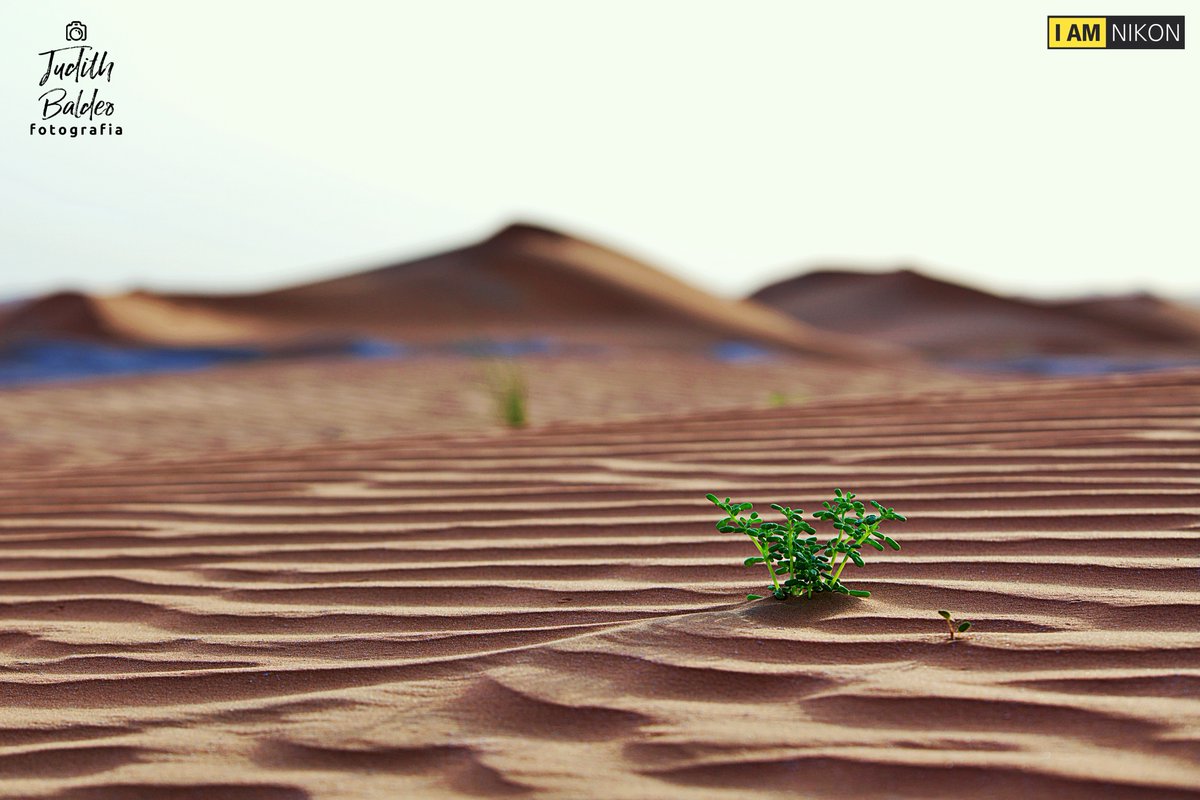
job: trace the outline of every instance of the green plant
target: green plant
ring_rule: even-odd
[[[527,404],[528,396],[528,388],[523,375],[515,365],[493,367],[488,376],[488,385],[499,420],[512,429],[524,427],[528,422]]]
[[[959,621],[954,619],[950,611],[944,610],[939,610],[938,614],[944,618],[948,627],[951,642],[955,639],[957,633],[964,633],[972,627],[972,623],[968,621]]]
[[[873,500],[868,501],[877,513],[865,514],[866,506],[857,500],[855,494],[835,489],[833,499],[822,504],[824,508],[811,514],[814,520],[830,522],[836,533],[823,542],[818,539],[816,529],[802,517],[805,511],[774,504],[770,506],[784,517],[784,523],[763,521],[750,503],[737,503],[708,494],[707,499],[725,513],[715,526],[722,532],[739,532],[749,536],[760,554],[745,560],[745,566],[764,564],[770,576],[773,596],[780,600],[823,592],[835,592],[866,598],[870,592],[847,588],[840,579],[847,563],[862,567],[864,562],[859,551],[864,543],[882,552],[885,544],[897,551],[901,545],[878,529],[884,521],[907,521],[904,516]],[[750,594],[747,599],[760,599],[762,595]]]
[[[802,392],[787,393],[777,390],[773,390],[768,393],[767,398],[768,405],[773,408],[780,408],[805,403],[806,395]]]

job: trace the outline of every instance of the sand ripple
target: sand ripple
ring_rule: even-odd
[[[18,798],[346,798],[538,796],[556,798],[775,797],[1200,798],[1200,375],[1181,373],[954,391],[739,413],[720,411],[599,426],[573,425],[503,437],[465,435],[156,461],[150,457],[93,467],[26,463],[0,486],[0,796]],[[704,492],[810,506],[835,484],[886,500],[910,515],[902,552],[881,554],[852,583],[875,592],[870,601],[825,596],[799,607],[740,601],[762,583],[740,564],[747,545],[714,529]],[[976,621],[976,633],[949,645],[936,608]]]

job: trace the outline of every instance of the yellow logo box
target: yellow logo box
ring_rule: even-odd
[[[1107,48],[1107,17],[1048,17],[1048,48]]]

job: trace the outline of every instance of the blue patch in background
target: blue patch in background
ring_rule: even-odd
[[[751,363],[771,360],[774,356],[771,350],[760,345],[742,341],[730,340],[720,342],[712,346],[710,353],[717,361],[736,363]]]

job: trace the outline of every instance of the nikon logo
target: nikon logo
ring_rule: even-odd
[[[1052,17],[1048,18],[1048,49],[1184,49],[1184,16],[1118,16],[1096,17]]]

